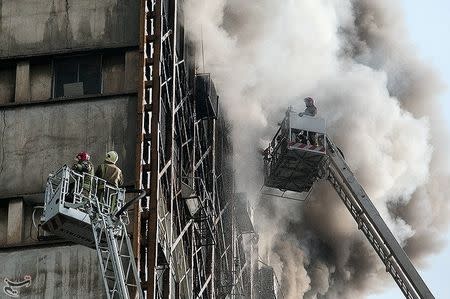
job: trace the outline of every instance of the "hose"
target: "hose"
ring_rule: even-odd
[[[124,206],[115,213],[114,217],[120,217],[132,204],[146,196],[146,191],[144,190],[138,190],[135,189],[131,190],[127,190],[127,192],[133,192],[131,193],[140,192],[140,194],[126,203]]]

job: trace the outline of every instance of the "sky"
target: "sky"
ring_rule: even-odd
[[[446,0],[400,0],[399,2],[403,10],[407,28],[409,32],[409,37],[418,50],[420,56],[425,62],[429,62],[441,76],[441,78],[447,86],[447,90],[443,92],[440,98],[449,130],[450,132],[450,1]],[[447,246],[439,255],[431,256],[428,260],[429,264],[428,268],[420,269],[419,272],[436,298],[450,298],[450,285],[449,281],[450,271],[450,243]],[[388,299],[403,298],[403,295],[392,280],[392,287],[383,294],[375,295],[368,297],[368,299]],[[447,240],[450,242],[450,232],[447,232]]]

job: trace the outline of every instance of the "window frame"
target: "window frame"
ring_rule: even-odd
[[[99,65],[98,64],[99,70],[99,93],[86,93],[81,96],[103,95],[103,57],[104,53],[90,53],[88,54],[66,55],[52,58],[51,64],[52,72],[52,78],[51,97],[52,99],[65,98],[73,98],[73,97],[67,96],[61,95],[63,96],[56,96],[57,75],[58,75],[56,70],[58,61],[62,61],[66,60],[75,59],[77,62],[77,81],[76,83],[80,82],[80,63],[83,58],[90,57],[98,57]],[[76,98],[80,96],[75,96]]]

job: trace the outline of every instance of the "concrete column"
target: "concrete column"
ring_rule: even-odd
[[[16,74],[15,98],[15,102],[25,102],[30,101],[31,96],[30,77],[30,65],[29,61],[22,61],[17,63]]]
[[[7,234],[7,244],[16,244],[22,242],[23,228],[23,216],[24,212],[23,205],[23,198],[16,198],[9,201],[8,215]]]
[[[3,245],[7,243],[7,228],[8,220],[7,222],[8,216],[8,205],[4,205],[0,206],[0,244]]]
[[[50,61],[44,61],[43,63],[37,64],[33,64],[30,68],[30,88],[31,92],[30,95],[31,101],[35,101],[44,100],[50,99],[52,94],[52,70]]]
[[[7,104],[13,102],[14,102],[15,84],[15,76],[16,70],[15,66],[12,67],[0,69],[0,104]]]
[[[124,86],[124,90],[128,92],[136,92],[137,90],[138,75],[139,56],[140,56],[138,51],[127,51],[125,55],[125,67]]]

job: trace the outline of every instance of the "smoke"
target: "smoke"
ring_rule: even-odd
[[[255,219],[260,236],[260,254],[272,264],[280,279],[283,292],[287,298],[361,298],[370,293],[380,291],[388,277],[382,264],[330,186],[323,181],[314,188],[311,199],[304,204],[260,197],[258,193],[262,180],[260,149],[266,146],[288,106],[292,105],[297,110],[303,110],[302,97],[309,96],[315,97],[319,115],[327,119],[328,134],[344,152],[348,163],[385,220],[416,265],[425,265],[425,258],[443,247],[442,235],[447,225],[449,206],[445,196],[449,190],[449,162],[444,150],[448,147],[448,134],[444,127],[437,96],[444,87],[432,69],[419,59],[408,39],[399,8],[392,1],[348,0],[285,0],[281,5],[269,0],[248,1],[236,0],[185,0],[186,29],[193,42],[205,51],[199,53],[199,70],[212,72],[226,116],[231,123],[237,186],[249,195],[258,215]]]

